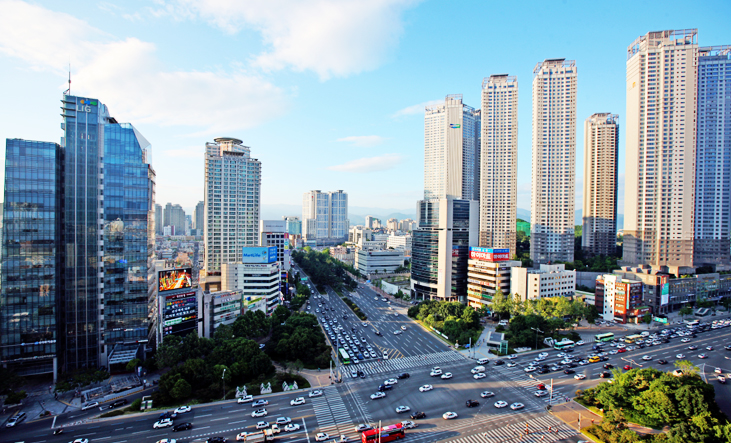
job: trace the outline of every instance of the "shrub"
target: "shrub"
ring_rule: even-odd
[[[7,395],[7,397],[5,401],[5,404],[18,404],[24,399],[28,396],[27,395],[26,391],[21,391],[17,392],[13,391]]]

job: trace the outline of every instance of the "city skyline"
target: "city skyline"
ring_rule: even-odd
[[[494,31],[515,43],[507,48],[487,44],[491,37],[478,35],[463,50],[429,35],[440,16],[461,17],[460,29],[477,29],[477,19],[488,11],[478,4],[453,6],[411,2],[353,6],[325,5],[339,10],[347,20],[364,22],[350,31],[325,27],[324,38],[334,41],[344,32],[375,32],[386,35],[356,48],[355,57],[336,57],[343,52],[339,43],[328,43],[330,57],[321,50],[321,43],[297,38],[299,30],[284,31],[270,21],[265,6],[250,12],[233,9],[232,16],[242,20],[242,29],[235,33],[230,20],[214,8],[196,8],[177,2],[159,3],[136,2],[121,7],[87,2],[65,6],[63,13],[52,3],[33,5],[17,1],[4,1],[0,41],[0,58],[8,68],[0,75],[6,84],[15,85],[6,93],[14,109],[5,111],[0,137],[58,141],[59,131],[53,120],[53,103],[65,88],[69,60],[72,68],[72,93],[105,98],[122,121],[134,121],[153,146],[153,163],[158,174],[157,203],[178,203],[190,214],[203,195],[203,144],[216,136],[232,136],[257,149],[257,157],[264,165],[290,163],[317,172],[302,175],[297,189],[288,188],[274,168],[262,172],[262,203],[295,204],[306,189],[348,189],[352,205],[371,207],[370,200],[411,212],[422,192],[424,108],[448,94],[463,94],[465,103],[480,104],[481,80],[495,73],[509,72],[526,86],[536,61],[558,56],[576,60],[582,71],[578,77],[577,118],[582,121],[594,113],[613,111],[624,121],[625,45],[648,30],[698,28],[701,42],[724,44],[730,40],[721,19],[730,6],[722,2],[707,2],[692,8],[668,8],[668,15],[656,18],[645,5],[632,5],[636,13],[626,18],[620,5],[607,11],[606,19],[599,23],[577,21],[570,30],[545,38],[534,24],[551,17],[570,17],[588,13],[584,5],[543,5],[523,10],[521,33],[497,21]],[[520,95],[518,158],[529,158],[531,96]],[[531,167],[525,160],[518,162],[518,208],[530,208]],[[480,47],[481,57],[447,66],[423,56],[424,51],[452,51],[463,57]],[[312,60],[297,59],[274,38],[282,35]],[[588,42],[603,31],[613,36],[600,52]],[[11,23],[26,22],[37,38],[28,42]],[[576,171],[575,208],[580,210],[583,170]],[[620,135],[619,181],[622,186],[624,173],[624,135]],[[163,35],[179,40],[184,52],[160,39]],[[118,77],[142,78],[161,91]],[[514,14],[507,6],[494,6],[492,14]],[[624,191],[618,191],[618,213],[624,213]],[[583,164],[583,145],[577,144],[577,164]],[[288,12],[282,19],[287,24],[296,20]],[[577,140],[583,140],[583,128],[577,124]],[[254,102],[256,106],[233,104],[237,101]],[[193,196],[190,202],[181,201],[180,195]],[[291,131],[276,131],[281,126],[291,127]],[[366,180],[368,188],[356,186]]]

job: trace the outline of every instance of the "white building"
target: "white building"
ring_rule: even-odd
[[[222,137],[215,139],[213,143],[206,143],[205,164],[205,226],[204,230],[205,252],[206,289],[220,288],[220,277],[223,264],[240,262],[242,258],[242,247],[259,245],[260,192],[261,182],[261,162],[251,157],[250,148],[242,145],[242,141],[234,138]]]
[[[518,135],[518,83],[516,77],[503,74],[491,76],[483,80],[482,91],[481,155],[480,180],[480,238],[479,243],[481,247],[492,248],[510,249],[510,258],[515,254],[516,234],[517,157]]]
[[[260,246],[273,246],[277,247],[277,260],[280,264],[281,269],[287,271],[290,269],[290,260],[288,259],[289,241],[286,224],[286,220],[260,220],[259,226]]]
[[[316,240],[320,244],[333,244],[348,239],[349,222],[348,215],[348,195],[341,190],[330,192],[322,192],[318,190],[303,193],[302,237],[306,241]]]
[[[574,60],[556,59],[547,59],[534,67],[533,90],[532,188],[531,211],[531,257],[535,264],[562,261],[570,262],[574,260],[575,159],[576,155],[576,118],[577,69]]]
[[[412,236],[408,234],[404,235],[396,235],[392,234],[387,238],[386,248],[390,248],[402,250],[405,256],[411,256],[412,246]]]
[[[462,103],[462,94],[446,96],[444,104],[427,107],[425,111],[425,143],[424,196],[426,200],[451,197],[456,199],[479,200],[479,145],[480,111]]]
[[[212,338],[217,327],[221,325],[228,325],[233,324],[238,317],[246,312],[245,306],[243,303],[243,292],[239,290],[233,291],[222,291],[210,293],[205,293],[199,299],[199,311],[198,318],[202,320],[198,324],[198,336],[206,338]]]
[[[362,226],[352,226],[349,231],[348,242],[353,244],[360,245],[364,241],[368,241],[372,240],[372,230],[366,227]]]
[[[272,251],[268,258],[264,258],[267,254],[259,255],[260,250],[266,250],[270,248],[247,248],[247,252],[244,258],[255,263],[230,263],[222,265],[221,285],[223,291],[230,291],[241,290],[244,303],[250,307],[253,303],[255,306],[260,298],[266,300],[266,314],[270,315],[280,302],[282,298],[281,287],[281,272],[279,264],[276,260],[276,252]]]
[[[366,276],[376,272],[381,273],[393,273],[399,266],[403,266],[404,262],[404,252],[401,250],[369,250],[359,249],[355,255],[355,268],[362,274]]]
[[[570,270],[565,270],[565,264],[559,264],[551,265],[545,264],[541,264],[539,270],[519,267],[515,267],[511,268],[510,288],[513,295],[518,295],[523,301],[527,300],[551,297],[568,297],[574,295],[576,287],[576,271]]]

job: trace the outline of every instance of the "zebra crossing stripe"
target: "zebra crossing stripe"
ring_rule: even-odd
[[[576,431],[567,427],[553,416],[547,415],[535,418],[523,423],[517,423],[506,426],[484,430],[478,433],[450,440],[449,443],[488,443],[518,441],[524,442],[529,441],[552,442],[577,435]],[[526,425],[529,433],[526,437],[525,433]]]

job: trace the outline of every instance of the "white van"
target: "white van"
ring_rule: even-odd
[[[386,360],[388,359],[388,357],[387,353],[384,352],[383,355],[383,359]]]
[[[651,334],[647,331],[644,331],[640,333],[641,336],[646,337],[650,335]]]
[[[477,363],[480,365],[483,365],[488,363],[489,359],[487,358],[482,358],[478,360],[477,359]]]
[[[498,325],[505,327],[508,326],[509,321],[504,319],[499,321]]]
[[[26,413],[22,412],[17,413],[17,414],[10,418],[6,424],[6,427],[13,427],[17,424],[24,420],[26,417]]]
[[[480,372],[485,372],[485,367],[483,366],[477,366],[471,370],[471,373],[473,374],[482,373]]]

